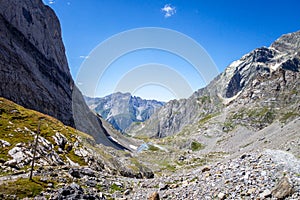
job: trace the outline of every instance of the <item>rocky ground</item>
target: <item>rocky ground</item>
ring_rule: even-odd
[[[129,194],[128,199],[145,199],[155,192],[158,193],[161,199],[285,199],[300,199],[300,161],[290,154],[282,151],[265,150],[265,151],[242,155],[238,158],[223,162],[219,162],[192,170],[174,174],[170,176],[163,176],[150,181],[146,180],[138,181],[134,190]]]
[[[300,199],[300,143],[298,130],[300,119],[297,118],[285,124],[277,122],[268,127],[257,132],[241,127],[222,135],[205,132],[189,135],[192,142],[184,139],[184,134],[162,139],[145,139],[149,149],[139,152],[118,151],[101,145],[96,145],[91,137],[66,126],[54,119],[31,110],[26,109],[2,98],[1,102],[0,179],[0,199],[20,199],[24,198],[41,199],[164,199]],[[35,131],[37,120],[43,118],[38,142],[33,181],[29,181],[29,176],[33,150],[32,144],[36,137]],[[211,118],[211,124],[218,124],[219,117]]]
[[[259,151],[248,154],[244,154],[237,158],[221,162],[213,163],[193,169],[180,171],[167,176],[156,177],[152,179],[144,179],[128,178],[95,171],[88,167],[76,167],[64,166],[55,168],[51,167],[41,167],[35,172],[35,176],[39,182],[46,184],[46,189],[34,198],[37,199],[300,199],[300,161],[291,154],[278,150],[268,150]],[[2,195],[1,198],[14,199],[15,195]],[[23,177],[29,176],[24,173]]]

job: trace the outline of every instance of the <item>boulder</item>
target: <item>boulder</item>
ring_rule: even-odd
[[[287,177],[283,177],[278,183],[272,191],[271,193],[273,198],[274,197],[278,199],[284,199],[289,196],[292,195],[293,191],[293,187],[288,178]]]

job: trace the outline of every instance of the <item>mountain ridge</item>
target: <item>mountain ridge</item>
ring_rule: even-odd
[[[187,99],[178,100],[174,100],[167,103],[159,110],[151,116],[149,120],[139,125],[133,125],[127,130],[130,135],[144,135],[152,137],[166,137],[178,133],[183,130],[185,126],[196,123],[210,114],[221,112],[229,104],[240,98],[246,90],[250,90],[253,82],[256,84],[260,83],[260,77],[265,76],[263,79],[274,76],[279,76],[277,86],[279,90],[277,92],[284,91],[279,89],[285,87],[287,78],[297,77],[299,73],[299,51],[300,31],[284,35],[276,40],[270,47],[264,47],[258,48],[245,55],[240,59],[230,64],[226,69],[204,88],[200,89]],[[297,78],[292,80],[297,85],[298,83]],[[276,97],[276,91],[273,93]],[[294,90],[298,91],[296,87]]]
[[[133,123],[137,123],[142,122],[148,119],[155,111],[161,107],[165,103],[155,100],[149,100],[143,99],[139,97],[133,96],[129,93],[124,93],[118,92],[99,98],[100,97],[93,98],[85,96],[85,100],[90,109],[101,115],[105,120],[112,124],[114,128],[122,132],[123,132]]]

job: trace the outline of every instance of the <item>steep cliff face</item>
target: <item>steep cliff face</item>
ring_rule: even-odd
[[[91,109],[98,113],[116,129],[122,132],[124,132],[132,123],[137,122],[142,122],[146,120],[157,110],[165,103],[154,100],[146,100],[139,97],[131,96],[131,93],[122,93],[118,92],[107,96],[102,98],[95,98],[85,97],[86,102]]]
[[[245,107],[258,106],[266,106],[273,109],[280,109],[287,108],[299,110],[296,105],[299,100],[297,95],[299,82],[299,72],[300,56],[299,52],[300,40],[300,31],[284,35],[277,40],[269,47],[264,47],[256,49],[229,65],[224,72],[217,77],[206,87],[195,92],[190,98],[186,99],[170,101],[154,114],[144,123],[140,125],[130,126],[129,133],[133,135],[146,135],[152,137],[163,137],[175,134],[181,131],[188,125],[203,122],[214,116],[227,110],[227,106],[231,104],[232,108],[242,105]],[[254,128],[259,129],[264,127],[275,119],[274,115],[273,118]],[[195,132],[200,131],[195,128]],[[246,118],[243,122],[247,123]]]
[[[44,5],[41,0],[0,0],[0,64],[0,95],[23,106],[52,116],[60,120],[65,124],[76,128],[93,136],[98,143],[117,148],[123,148],[123,146],[109,139],[109,133],[103,128],[101,119],[92,113],[85,103],[82,95],[75,85],[70,74],[67,61],[65,54],[65,49],[62,40],[60,24],[58,19],[53,11],[50,7]]]
[[[39,0],[9,1],[1,0],[0,15],[0,24],[1,30],[0,35],[1,39],[0,46],[0,62],[1,68],[0,89],[0,95],[26,107],[48,114],[60,120],[67,125],[75,126],[72,114],[72,104],[71,100],[72,94],[72,89],[74,84],[70,74],[65,54],[65,49],[62,42],[60,25],[58,20],[53,11]]]

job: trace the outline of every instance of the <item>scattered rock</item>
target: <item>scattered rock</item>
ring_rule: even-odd
[[[260,198],[264,199],[265,198],[271,197],[271,191],[268,189],[264,190],[260,195],[259,194]]]
[[[283,177],[279,182],[276,187],[272,190],[272,196],[278,199],[283,199],[289,196],[293,193],[293,187],[290,182],[288,178],[287,177]]]
[[[221,191],[218,195],[218,199],[220,200],[224,200],[226,197],[227,196],[223,193]]]
[[[247,191],[247,195],[250,195],[255,193],[256,192],[256,188],[252,188]]]
[[[8,142],[4,140],[1,140],[0,138],[0,145],[2,145],[2,147],[7,147],[12,145]]]
[[[130,194],[131,190],[132,189],[126,189],[123,194],[126,196]]]
[[[168,185],[163,183],[159,183],[159,190],[166,190],[170,187]]]
[[[209,166],[204,166],[201,171],[204,172],[210,171],[211,167]]]
[[[92,169],[88,168],[72,168],[69,170],[69,174],[74,177],[77,178],[81,178],[85,175],[90,177],[94,177],[95,175],[94,171]]]
[[[97,185],[97,181],[93,180],[88,180],[84,183],[88,186],[91,187],[95,187]]]
[[[160,198],[158,193],[156,192],[152,193],[148,198],[148,200],[159,200]]]

